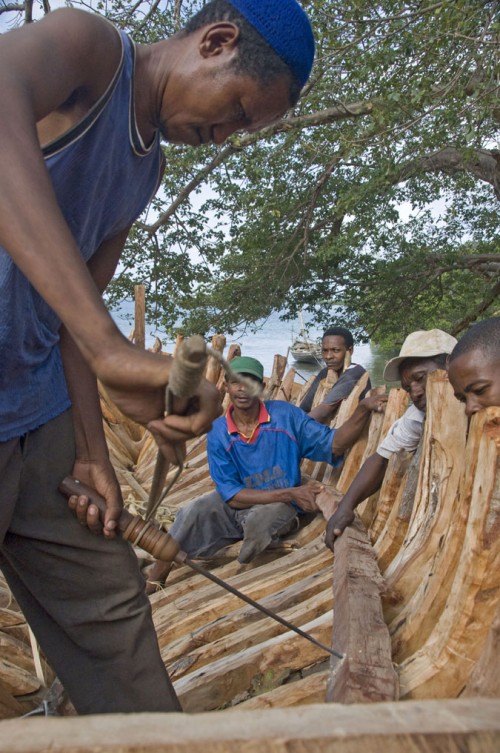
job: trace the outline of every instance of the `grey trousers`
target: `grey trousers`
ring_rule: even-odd
[[[161,658],[151,615],[151,608],[144,591],[145,584],[132,548],[122,539],[106,540],[80,525],[57,488],[63,477],[71,473],[75,455],[71,413],[67,411],[41,428],[18,439],[0,443],[0,542],[0,566],[14,595],[48,659],[79,714],[125,712],[181,711],[180,705]]]
[[[184,507],[180,509],[169,532],[190,557],[210,557],[223,547],[243,539],[243,543],[238,559],[242,563],[249,562],[267,547],[273,539],[285,534],[291,529],[297,518],[297,512],[291,505],[284,503],[260,504],[241,510],[231,508],[215,490],[194,500]]]

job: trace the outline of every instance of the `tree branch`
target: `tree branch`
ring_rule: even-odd
[[[493,187],[496,196],[500,201],[500,152],[496,150],[475,149],[472,156],[465,156],[459,149],[449,146],[417,160],[412,160],[402,167],[394,178],[394,183],[402,182],[422,172],[444,172],[450,174],[461,172],[467,172],[472,174],[477,178],[488,183]]]
[[[481,316],[500,294],[500,279],[492,287],[477,306],[469,312],[469,314],[458,322],[454,324],[450,331],[453,336],[456,336],[473,322]]]

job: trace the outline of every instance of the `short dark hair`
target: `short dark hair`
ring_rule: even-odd
[[[475,324],[465,333],[455,346],[449,358],[450,363],[458,357],[465,353],[479,350],[492,358],[496,358],[500,357],[500,317],[490,317]]]
[[[324,331],[322,339],[329,336],[339,336],[343,338],[347,348],[350,348],[354,346],[354,341],[352,333],[346,328],[339,326],[335,327],[332,327]]]
[[[220,21],[226,21],[231,22],[238,26],[240,33],[238,44],[238,53],[231,65],[235,72],[245,74],[263,84],[268,84],[278,78],[287,76],[291,79],[290,90],[290,106],[294,106],[299,98],[301,87],[289,66],[280,57],[256,29],[226,0],[213,0],[207,4],[187,22],[181,34],[187,35],[206,25]]]

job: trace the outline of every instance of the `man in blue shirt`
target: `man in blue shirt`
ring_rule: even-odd
[[[318,510],[314,500],[323,487],[318,481],[302,482],[300,468],[302,457],[340,465],[345,452],[359,436],[371,411],[383,405],[386,400],[385,396],[376,395],[362,400],[350,419],[340,429],[330,429],[311,418],[299,408],[285,401],[271,400],[262,401],[259,397],[263,382],[263,366],[257,359],[239,356],[231,361],[231,371],[236,375],[226,379],[225,386],[231,401],[227,414],[215,421],[207,438],[207,450],[210,473],[216,487],[214,491],[194,500],[179,511],[170,533],[190,557],[210,557],[223,547],[243,539],[238,561],[243,564],[251,561],[276,538],[288,532],[300,514]],[[169,564],[157,563],[149,574],[149,590],[168,575]],[[254,387],[237,379],[239,374],[250,380]]]

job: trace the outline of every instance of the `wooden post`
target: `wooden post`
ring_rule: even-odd
[[[210,355],[208,359],[205,375],[205,378],[212,383],[216,385],[218,382],[222,369],[220,361]],[[221,335],[216,335],[212,337],[212,342],[211,344],[212,350],[222,355],[226,344],[226,338]]]
[[[267,385],[264,395],[264,399],[274,399],[274,393],[279,389],[282,382],[287,362],[287,357],[277,354],[274,357],[272,373]]]
[[[328,684],[327,701],[349,703],[397,700],[398,696],[398,679],[392,663],[389,632],[383,619],[380,595],[383,582],[370,541],[362,523],[357,519],[335,542],[335,557],[333,571],[334,617],[332,644],[335,649],[344,655],[342,660],[331,657],[331,676]]]
[[[134,335],[134,342],[136,346],[145,349],[145,289],[144,285],[140,284],[135,286],[134,290],[135,292]]]

